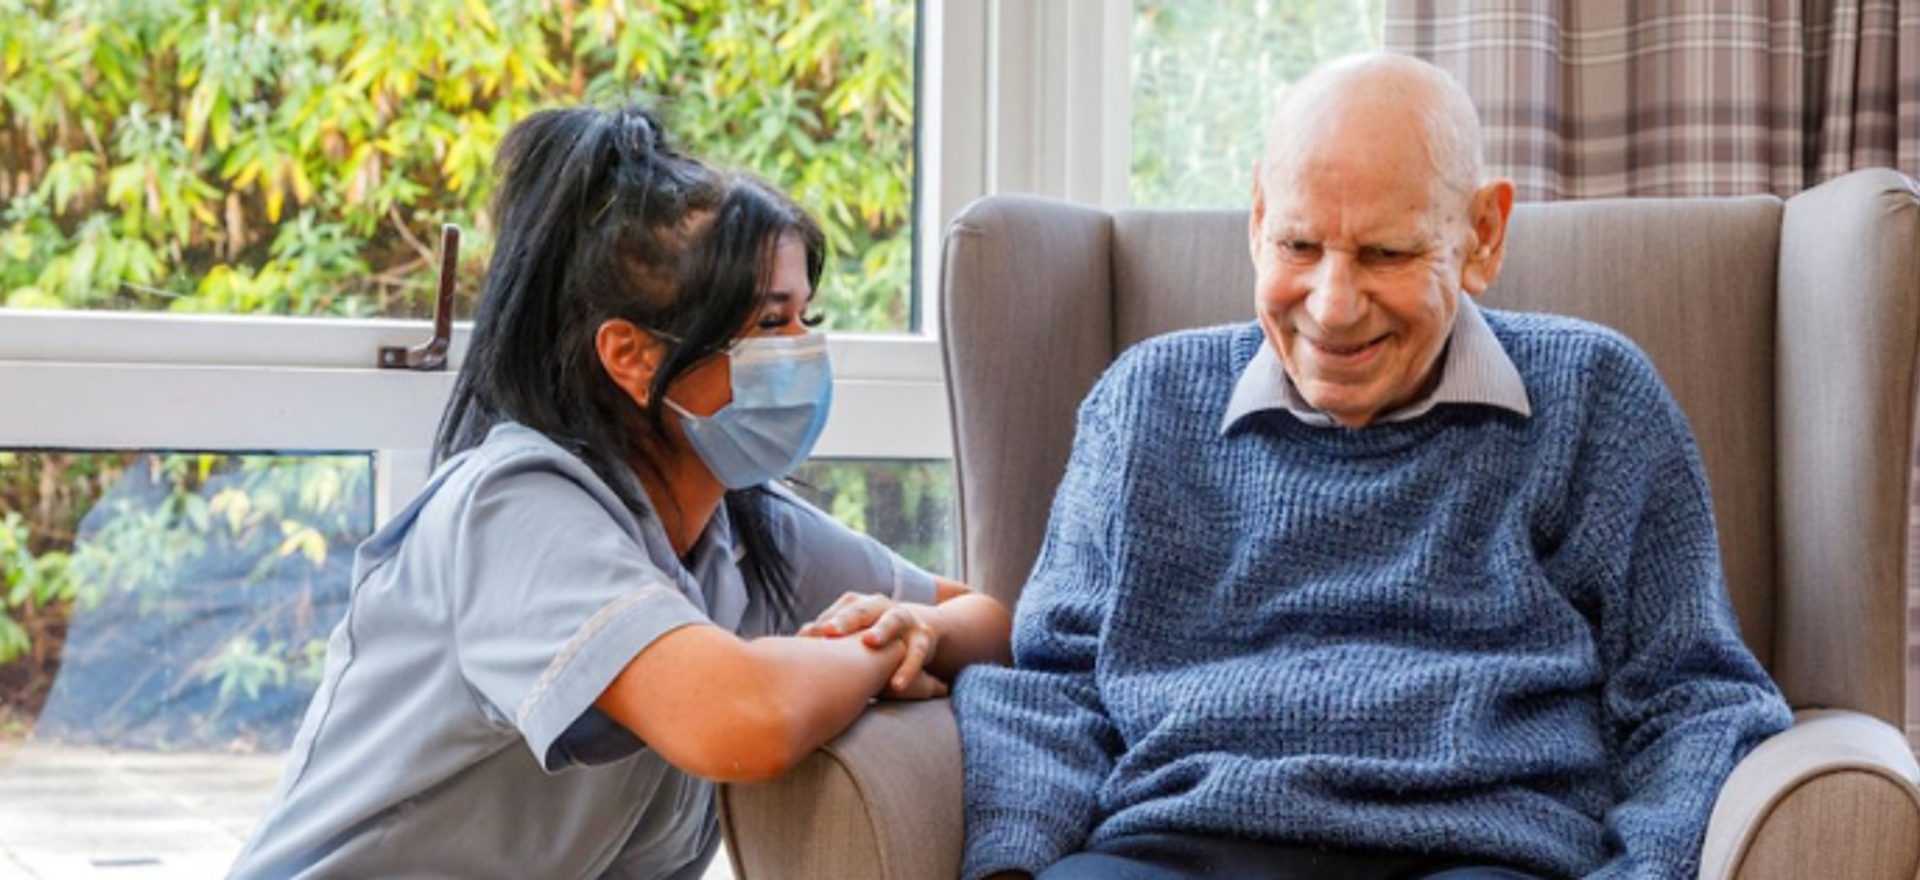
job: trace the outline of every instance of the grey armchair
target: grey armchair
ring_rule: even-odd
[[[1597,320],[1627,333],[1649,353],[1694,425],[1712,486],[1730,588],[1747,640],[1796,708],[1798,723],[1744,760],[1719,796],[1705,845],[1702,878],[1920,878],[1920,768],[1898,726],[1904,715],[1906,589],[1911,469],[1920,363],[1920,187],[1893,171],[1860,171],[1790,199],[1628,200],[1525,205],[1515,210],[1506,272],[1484,300],[1493,307],[1561,312]],[[1027,197],[991,197],[968,207],[947,231],[942,271],[945,355],[954,417],[967,580],[1013,605],[1037,553],[1052,495],[1068,455],[1077,404],[1116,353],[1144,337],[1175,329],[1252,317],[1244,211],[1103,211]],[[725,788],[720,802],[734,866],[741,879],[812,877],[943,878],[956,874],[963,834],[958,738],[946,703],[881,706],[782,782]]]

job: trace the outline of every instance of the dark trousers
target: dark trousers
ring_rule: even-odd
[[[1221,880],[1544,880],[1538,876],[1504,866],[1399,854],[1318,849],[1311,847],[1191,834],[1157,833],[1125,837],[1068,857],[1043,871],[1037,880],[1187,880],[1191,878],[1217,878]]]

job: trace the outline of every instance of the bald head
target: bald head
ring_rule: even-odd
[[[1464,89],[1444,71],[1424,61],[1401,55],[1380,53],[1352,56],[1324,64],[1280,93],[1268,127],[1263,170],[1295,168],[1316,150],[1339,149],[1348,142],[1388,136],[1417,151],[1439,185],[1461,197],[1469,196],[1482,182],[1481,135],[1476,110]]]
[[[1396,56],[1372,55],[1348,59],[1319,69],[1289,90],[1278,102],[1265,156],[1255,177],[1248,229],[1259,321],[1295,388],[1310,406],[1348,428],[1360,428],[1431,393],[1463,297],[1488,289],[1502,263],[1513,186],[1505,180],[1480,183],[1478,128],[1471,101],[1444,73],[1420,61]]]

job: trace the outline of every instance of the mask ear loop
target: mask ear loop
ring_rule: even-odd
[[[661,400],[664,405],[684,420],[696,420],[702,418],[694,415],[675,402],[669,397],[662,395]]]
[[[665,406],[684,420],[697,421],[708,417],[697,416],[678,404],[665,394],[663,389],[660,399]],[[686,343],[684,338],[666,331],[642,327],[648,333],[678,345]],[[742,340],[736,339],[727,346],[714,353],[730,357],[735,346]]]

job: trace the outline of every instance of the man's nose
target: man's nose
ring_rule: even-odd
[[[1366,317],[1367,302],[1359,287],[1353,260],[1349,255],[1330,250],[1321,261],[1313,289],[1307,300],[1307,309],[1315,324],[1325,329],[1336,331],[1356,326]]]

